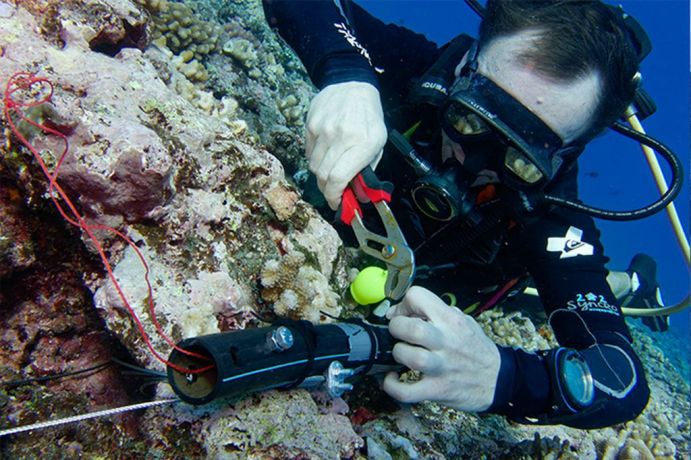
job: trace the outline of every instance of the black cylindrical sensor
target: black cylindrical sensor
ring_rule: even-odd
[[[191,370],[204,368],[213,363],[213,368],[201,373],[182,373],[168,366],[168,379],[176,394],[183,400],[192,404],[205,404],[219,397],[241,395],[270,389],[297,386],[306,378],[317,375],[323,375],[333,361],[339,361],[343,366],[352,368],[369,364],[395,365],[391,352],[394,344],[387,327],[356,323],[338,323],[304,327],[306,322],[290,322],[279,326],[241,330],[186,339],[177,344],[180,348],[202,355],[207,359],[190,356],[177,350],[171,353],[169,360],[174,365]]]

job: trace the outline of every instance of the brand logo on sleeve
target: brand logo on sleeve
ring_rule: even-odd
[[[576,298],[567,302],[567,308],[570,310],[579,310],[583,312],[595,312],[611,314],[619,316],[619,312],[616,306],[611,305],[602,295],[597,295],[590,292],[586,294],[576,294]]]
[[[551,252],[560,252],[560,259],[575,257],[580,255],[585,256],[593,255],[594,249],[592,245],[581,240],[583,231],[572,226],[567,231],[565,237],[549,237],[547,243],[547,250]]]
[[[378,73],[383,73],[385,70],[373,66],[370,56],[368,52],[357,40],[353,33],[349,30],[347,25],[344,23],[334,23],[333,25],[340,34],[345,38],[349,45],[357,49],[360,54],[367,59],[369,63],[374,69]]]

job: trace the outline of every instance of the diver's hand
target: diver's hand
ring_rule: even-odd
[[[493,401],[500,365],[500,356],[497,346],[487,337],[474,319],[455,308],[449,307],[438,297],[422,287],[411,287],[402,302],[386,313],[390,320],[389,328],[393,337],[401,341],[393,347],[393,356],[396,362],[423,373],[422,379],[413,383],[400,382],[397,373],[391,372],[385,378],[383,388],[390,396],[402,402],[410,403],[426,400],[435,401],[453,408],[466,411],[482,411],[488,409]]]
[[[309,168],[316,176],[319,188],[332,209],[337,209],[344,190],[350,181],[363,169],[369,165],[374,169],[381,158],[382,150],[387,138],[387,134],[378,90],[372,84],[360,82],[347,82],[327,86],[318,93],[311,103],[306,122],[306,155],[309,162]]]

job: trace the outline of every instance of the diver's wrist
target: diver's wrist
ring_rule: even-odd
[[[516,368],[516,361],[511,349],[497,345],[500,356],[500,366],[495,385],[494,397],[489,407],[485,412],[494,413],[502,413],[508,407],[510,407],[513,387],[512,383],[513,381]]]
[[[369,83],[379,89],[379,82],[375,73],[368,63],[359,56],[344,55],[327,58],[317,66],[312,79],[315,85],[320,89],[322,89],[329,85],[354,81]]]
[[[518,349],[507,347],[498,346],[501,362],[496,384],[493,402],[486,412],[511,416],[518,415],[540,414],[548,410],[550,402],[551,391],[549,373],[544,360],[541,356]]]

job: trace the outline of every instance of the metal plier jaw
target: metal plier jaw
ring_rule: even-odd
[[[393,187],[391,183],[379,181],[371,168],[367,167],[355,177],[349,186],[344,192],[341,205],[338,212],[340,220],[351,226],[358,241],[360,250],[384,263],[387,268],[387,277],[385,285],[385,294],[391,301],[399,301],[413,282],[415,271],[414,254],[408,245],[402,232],[388,204],[390,200]],[[382,222],[386,235],[377,234],[367,229],[362,220],[362,211],[358,201],[360,196],[360,201],[368,200],[372,202]]]

